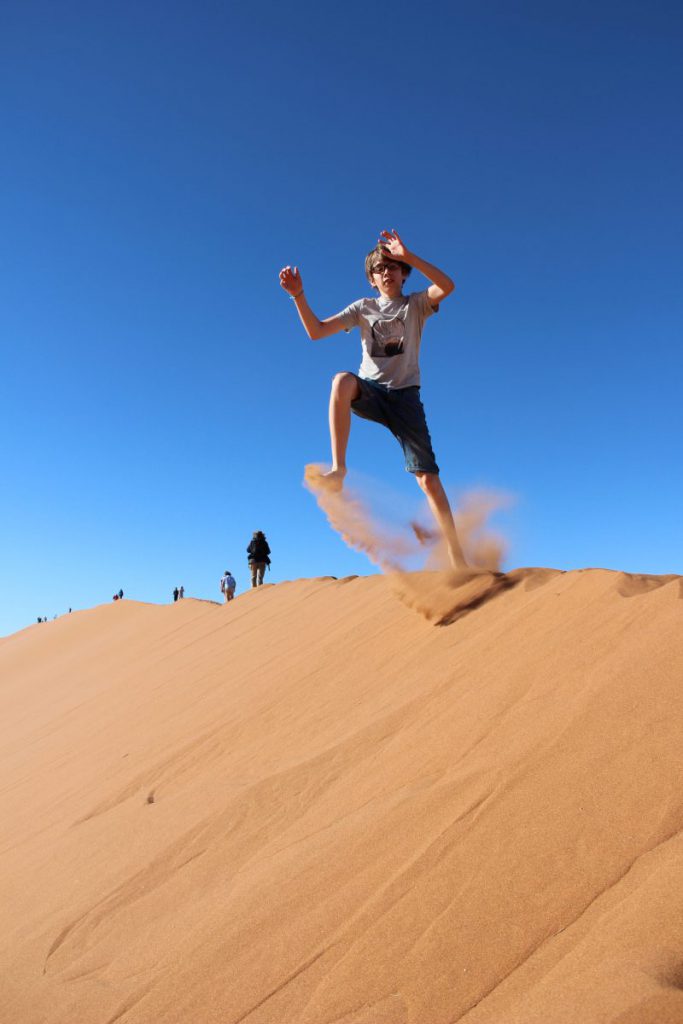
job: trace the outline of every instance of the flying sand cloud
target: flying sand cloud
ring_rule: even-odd
[[[313,494],[333,529],[338,532],[348,546],[363,553],[391,579],[398,597],[429,619],[441,623],[449,622],[505,585],[500,566],[507,549],[505,538],[490,527],[489,520],[494,513],[512,504],[511,496],[498,492],[481,490],[464,493],[456,503],[455,523],[470,570],[453,571],[448,561],[445,542],[434,529],[416,521],[397,527],[381,521],[374,515],[362,495],[352,489],[337,490],[327,486],[324,474],[329,468],[319,463],[305,466],[304,484]]]

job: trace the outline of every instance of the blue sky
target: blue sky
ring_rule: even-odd
[[[511,544],[505,566],[604,567],[634,572],[682,573],[681,391],[682,79],[680,56],[683,15],[677,3],[448,4],[240,5],[214,2],[62,3],[5,0],[0,17],[2,169],[0,260],[2,482],[0,635],[54,614],[107,601],[120,586],[132,599],[165,601],[180,582],[192,596],[219,598],[217,580],[227,567],[246,585],[245,547],[254,529],[265,529],[274,551],[270,580],[373,572],[364,556],[346,549],[301,485],[304,464],[328,459],[327,396],[332,374],[360,363],[358,333],[310,343],[276,280],[282,264],[299,264],[313,310],[326,317],[368,292],[362,261],[382,228],[398,228],[410,248],[452,274],[458,292],[427,325],[422,351],[423,397],[444,482],[453,493],[483,486],[515,495],[515,502],[496,522]],[[348,455],[357,480],[400,520],[421,506],[394,439],[375,425],[355,421]]]

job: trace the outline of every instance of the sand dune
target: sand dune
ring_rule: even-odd
[[[440,573],[295,581],[244,594],[227,607],[187,600],[164,608],[123,601],[32,627],[0,643],[0,1021],[4,1024],[595,1024],[683,1023],[683,582],[680,577],[644,577],[598,570],[525,569],[507,575],[482,573],[458,582]]]

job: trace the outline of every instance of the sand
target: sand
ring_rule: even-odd
[[[602,570],[525,569],[503,576],[490,571],[461,580],[430,573],[298,581],[264,587],[223,606],[189,600],[161,608],[123,600],[29,628],[0,642],[0,1022],[6,1024],[491,1024],[664,1024],[683,1021],[683,583],[680,577],[640,577]]]

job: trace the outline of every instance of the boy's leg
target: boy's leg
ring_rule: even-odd
[[[453,567],[457,569],[467,568],[467,564],[459,541],[454,523],[449,501],[440,479],[438,473],[416,472],[415,476],[418,483],[426,496],[433,515],[446,541],[449,558]]]
[[[257,572],[256,563],[252,562],[249,564],[251,576],[251,584],[252,588],[256,588],[256,576]]]
[[[341,490],[346,472],[346,453],[350,431],[351,415],[351,403],[360,396],[360,389],[357,379],[353,374],[346,372],[338,373],[333,379],[329,405],[329,420],[332,458],[332,468],[330,472],[324,475],[327,482],[336,485]]]
[[[448,498],[442,485],[420,396],[419,387],[410,387],[390,394],[390,418],[387,424],[403,448],[407,470],[415,475],[418,483],[427,498],[429,506],[447,546],[449,560],[455,569],[468,568],[457,534]]]

